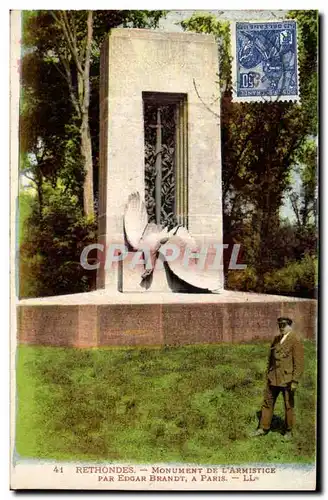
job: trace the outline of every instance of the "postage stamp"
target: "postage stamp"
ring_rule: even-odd
[[[233,62],[232,69],[233,91],[233,100],[237,102],[266,101],[278,100],[283,101],[299,101],[299,86],[297,52],[297,26],[296,21],[265,22],[240,22],[232,23],[231,29]]]

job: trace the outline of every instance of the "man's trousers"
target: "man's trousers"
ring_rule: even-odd
[[[268,384],[265,390],[264,399],[262,407],[262,411],[260,423],[260,428],[267,431],[270,429],[273,413],[274,408],[276,400],[280,392],[282,392],[284,400],[285,412],[285,420],[286,430],[291,431],[294,424],[294,391],[291,391],[290,386],[286,387],[274,386]]]

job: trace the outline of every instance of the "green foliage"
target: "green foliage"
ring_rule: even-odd
[[[95,287],[95,276],[93,272],[84,270],[80,263],[80,256],[84,247],[96,241],[96,226],[94,222],[86,220],[78,203],[77,197],[71,197],[61,188],[48,185],[44,189],[44,209],[41,216],[39,212],[37,203],[35,199],[32,212],[26,223],[23,243],[20,248],[20,260],[22,264],[20,278],[20,296],[46,296],[87,291]]]
[[[303,111],[307,118],[311,131],[312,136],[317,134],[318,114],[318,47],[319,37],[318,33],[319,15],[318,10],[296,10],[288,12],[288,17],[297,21],[298,31],[298,45],[299,49],[298,58]]]
[[[33,274],[32,269],[37,259],[36,254],[28,258],[27,255],[22,255],[21,251],[25,238],[28,222],[33,210],[33,206],[35,205],[35,193],[29,189],[25,189],[20,192],[18,200],[18,215],[17,219],[18,223],[18,238],[19,260],[19,296],[26,297],[35,295],[34,282],[29,277]]]
[[[302,145],[298,152],[297,158],[298,164],[295,168],[295,172],[300,176],[301,182],[301,188],[300,193],[294,191],[290,189],[291,193],[289,195],[299,231],[303,231],[317,225],[317,148],[317,144],[315,140],[308,138]]]
[[[26,227],[26,223],[29,218],[31,214],[32,208],[34,201],[34,196],[30,189],[25,189],[20,191],[18,202],[18,208],[19,206],[18,215],[19,213],[18,220],[18,239],[19,243],[22,243],[24,236],[24,228]]]
[[[266,272],[264,276],[264,284],[262,289],[264,293],[302,297],[312,298],[316,298],[317,293],[317,260],[314,256],[316,253],[316,232],[312,227],[299,230],[294,226],[287,224],[281,226],[273,236],[275,239],[275,245],[272,251],[271,261],[272,265],[271,269]],[[258,290],[258,273],[254,267],[248,266],[243,270],[227,270],[225,286],[228,290],[244,291],[249,292]]]
[[[227,289],[232,290],[243,291],[247,291],[247,292],[256,290],[257,284],[257,275],[255,269],[248,266],[245,270],[228,270],[226,281],[225,285]]]
[[[265,291],[267,293],[296,296],[302,297],[315,298],[317,294],[318,275],[317,260],[308,255],[306,255],[300,262],[291,262],[285,267],[266,274],[264,278]]]
[[[17,369],[17,385],[18,407],[16,431],[16,445],[19,456],[43,459],[122,462],[135,463],[190,463],[201,464],[276,463],[313,463],[315,458],[316,364],[316,347],[309,341],[305,341],[305,372],[296,395],[297,423],[293,443],[284,443],[280,434],[284,413],[282,396],[277,401],[272,432],[262,441],[249,438],[249,434],[256,429],[264,390],[264,376],[269,345],[264,343],[238,345],[226,344],[196,346],[131,349],[87,349],[23,346],[18,348]]]

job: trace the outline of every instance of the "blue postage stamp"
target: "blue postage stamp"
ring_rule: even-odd
[[[239,102],[286,100],[299,101],[299,88],[297,54],[297,30],[296,21],[289,21],[259,22],[235,22],[231,28],[233,65],[232,69],[233,87],[233,100]]]

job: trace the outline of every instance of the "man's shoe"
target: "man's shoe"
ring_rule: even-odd
[[[270,431],[266,430],[265,430],[261,428],[259,428],[259,429],[255,431],[255,432],[251,434],[251,437],[258,437],[265,436]]]
[[[293,435],[292,436],[292,431],[286,431],[284,435],[284,440],[288,441],[292,439]]]

